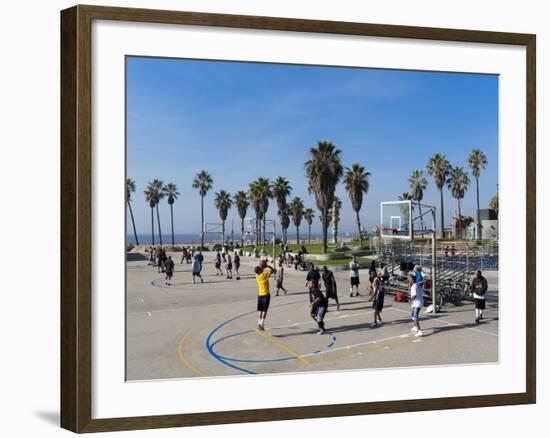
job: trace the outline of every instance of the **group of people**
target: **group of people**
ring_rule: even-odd
[[[167,256],[166,251],[163,247],[156,247],[150,246],[148,250],[145,251],[149,253],[149,259],[148,266],[152,266],[157,268],[157,273],[165,273],[165,285],[170,285],[174,272],[175,266],[171,256]]]
[[[232,258],[230,253],[223,247],[223,251],[217,250],[215,256],[215,263],[216,275],[225,275],[221,268],[223,263],[226,279],[233,279],[233,269],[235,270],[236,280],[240,280],[240,275],[239,271],[240,267],[240,257],[239,253],[236,249]]]
[[[310,314],[318,326],[318,334],[324,334],[326,330],[325,325],[325,320],[330,298],[336,301],[337,310],[341,310],[337,292],[337,284],[333,272],[324,265],[321,271],[311,263],[306,279],[306,286],[308,290]],[[285,295],[287,291],[283,285],[285,259],[280,257],[278,269],[269,266],[265,260],[261,260],[255,270],[258,287],[258,301],[257,305],[258,317],[258,329],[265,330],[265,322],[270,302],[270,291],[269,278],[274,273],[276,277],[276,296],[282,290]],[[407,276],[412,325],[411,329],[416,337],[424,336],[420,324],[420,311],[424,305],[424,294],[425,276],[420,266],[416,265],[412,273]],[[371,284],[371,297],[374,320],[370,327],[375,328],[383,325],[382,314],[384,304],[385,292],[384,285],[388,283],[389,275],[387,268],[383,265],[377,270],[374,260],[369,269],[369,280]],[[478,269],[471,285],[475,302],[476,324],[482,319],[485,306],[485,295],[488,286],[487,281]],[[355,256],[350,263],[350,296],[359,296],[359,270],[360,266]],[[321,279],[325,289],[325,294],[321,290]]]

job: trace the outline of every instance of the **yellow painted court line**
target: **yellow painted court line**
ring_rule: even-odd
[[[299,354],[294,351],[289,347],[285,344],[269,335],[266,333],[255,327],[254,326],[254,330],[260,335],[285,351],[295,357],[303,363],[307,365],[310,362],[304,358]]]
[[[182,336],[178,344],[178,352],[179,358],[182,363],[196,374],[203,377],[207,377],[208,375],[206,373],[195,367],[189,362],[185,356],[183,349],[184,342],[186,338],[191,332],[190,330],[186,335]]]

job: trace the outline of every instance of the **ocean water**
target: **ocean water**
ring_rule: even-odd
[[[199,233],[175,233],[174,238],[175,244],[200,244],[201,238]],[[138,233],[139,245],[150,245],[152,242],[150,233]],[[222,238],[217,234],[206,235],[204,240],[206,243],[219,242]],[[171,244],[171,233],[162,233],[162,244]],[[311,235],[312,241],[314,240],[318,241],[322,239],[322,233],[316,232],[312,232]],[[127,234],[127,244],[131,245],[135,244],[135,238],[133,233]],[[300,240],[305,242],[309,237],[306,229],[304,234],[300,229]],[[293,242],[296,238],[296,234],[288,232],[288,237],[289,241]],[[342,239],[347,239],[355,235],[344,233],[338,237]],[[240,233],[234,233],[234,239],[236,242],[240,242]],[[231,240],[231,233],[226,233],[226,240]],[[155,234],[155,244],[159,244],[158,234]],[[329,228],[328,238],[331,242],[332,235]],[[282,236],[277,235],[277,239]],[[265,237],[269,239],[270,235]]]

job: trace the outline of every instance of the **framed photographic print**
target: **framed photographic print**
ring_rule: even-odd
[[[61,426],[77,433],[535,403],[536,377],[535,35],[296,19],[86,6],[76,6],[61,12],[61,257]]]

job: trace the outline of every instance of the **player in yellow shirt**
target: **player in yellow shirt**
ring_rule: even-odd
[[[256,279],[258,286],[258,301],[257,305],[258,317],[258,328],[261,330],[265,330],[264,325],[265,320],[269,306],[270,300],[269,278],[275,270],[270,266],[268,266],[266,260],[261,260],[259,264],[255,269]]]

